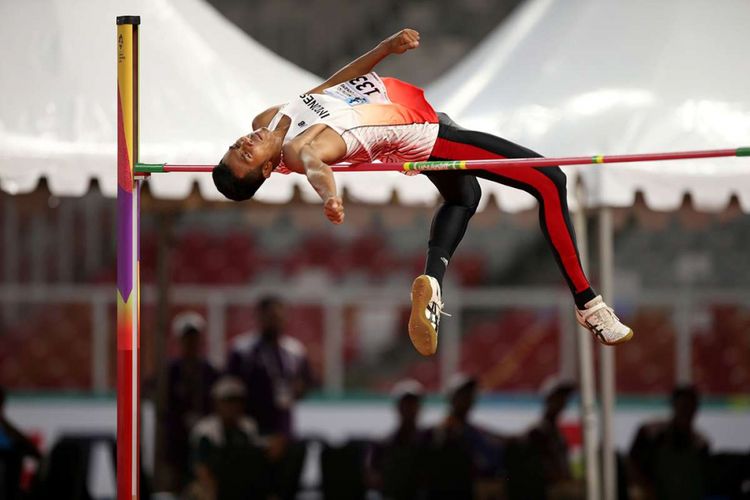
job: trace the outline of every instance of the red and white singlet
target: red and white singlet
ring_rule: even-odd
[[[273,130],[283,115],[289,116],[292,121],[283,143],[288,142],[315,124],[323,123],[340,135],[346,144],[346,156],[340,161],[350,163],[375,161],[392,162],[425,161],[429,157],[438,135],[438,116],[426,100],[422,89],[393,78],[380,78],[376,73],[372,72],[324,90],[322,94],[303,94],[282,106],[269,125]]]

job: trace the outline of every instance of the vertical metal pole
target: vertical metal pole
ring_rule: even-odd
[[[155,370],[156,380],[156,419],[154,445],[154,460],[153,483],[158,492],[168,487],[167,478],[165,474],[167,401],[168,383],[168,365],[162,361],[167,359],[167,339],[170,333],[169,322],[171,260],[170,256],[173,239],[172,235],[173,227],[173,216],[168,213],[160,213],[157,217],[157,224],[160,229],[157,236],[156,279],[157,277],[157,298],[154,334],[149,339],[152,350],[152,366]]]
[[[579,353],[581,418],[582,422],[584,443],[584,455],[586,470],[586,500],[599,500],[601,494],[600,485],[598,453],[597,423],[595,401],[595,382],[594,377],[592,337],[589,331],[581,327],[579,331],[578,340]],[[582,189],[579,185],[577,192],[578,204],[579,208],[574,215],[574,223],[579,245],[579,252],[581,263],[585,270],[588,266],[588,253],[587,244],[588,240],[586,216],[583,203]]]
[[[344,309],[339,299],[334,298],[324,305],[324,322],[325,326],[324,333],[324,357],[325,361],[324,376],[324,390],[327,395],[338,396],[342,394],[343,388],[344,363],[343,358],[344,326]]]
[[[692,342],[691,319],[691,295],[689,291],[684,289],[690,287],[690,284],[683,286],[683,290],[675,307],[676,310],[672,317],[676,319],[676,345],[675,380],[676,384],[688,384],[692,382]]]
[[[117,499],[122,500],[139,500],[140,405],[140,295],[139,262],[140,182],[134,180],[133,169],[138,159],[138,27],[141,19],[137,16],[123,16],[117,18],[117,62],[118,74],[117,97],[118,122],[117,155],[118,184],[117,207],[117,352]]]
[[[614,446],[614,436],[613,423],[615,399],[615,365],[614,350],[611,346],[600,345],[600,372],[602,419],[602,449],[603,495],[604,500],[617,500],[616,452]],[[599,253],[601,281],[600,293],[611,306],[614,301],[614,268],[613,225],[611,209],[607,207],[599,207]]]
[[[441,387],[445,390],[451,378],[459,369],[461,345],[461,338],[462,304],[460,300],[452,301],[451,302],[455,308],[451,313],[452,317],[443,319],[440,326],[439,346]]]
[[[558,320],[560,340],[559,353],[559,364],[558,373],[560,378],[564,380],[575,380],[577,371],[576,354],[576,344],[577,323],[570,313],[570,302],[568,296],[558,302]]]
[[[73,245],[75,240],[73,236],[75,225],[73,200],[69,199],[61,199],[60,204],[57,210],[57,233],[56,237],[57,263],[57,277],[60,282],[69,283],[73,281],[75,274],[75,262]]]
[[[215,368],[222,370],[225,368],[226,330],[226,301],[223,295],[217,292],[211,292],[208,297],[207,302],[207,326],[208,358]]]
[[[6,285],[14,285],[18,283],[20,262],[19,242],[19,228],[17,208],[15,198],[9,195],[4,195],[4,210],[3,245],[4,254],[3,271],[3,278]],[[13,302],[5,302],[3,305],[3,321],[12,324],[17,320],[18,314],[18,304]]]
[[[28,242],[28,246],[31,259],[31,281],[36,284],[45,283],[47,275],[46,271],[47,239],[47,213],[43,211],[40,213],[34,213],[31,218],[30,228]]]
[[[102,244],[101,226],[101,219],[102,215],[100,211],[104,206],[98,192],[90,192],[85,196],[83,205],[85,222],[84,223],[84,237],[85,245],[84,266],[85,274],[89,276],[99,269],[102,261],[102,253],[104,252]]]
[[[98,295],[91,301],[92,315],[92,363],[91,367],[92,373],[92,388],[94,392],[102,393],[108,389],[108,372],[109,362],[108,343],[109,322],[107,316],[107,307],[109,303],[105,297]]]

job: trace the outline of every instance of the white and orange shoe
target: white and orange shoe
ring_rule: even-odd
[[[441,296],[440,286],[436,278],[426,275],[419,275],[412,284],[411,297],[412,305],[408,328],[410,338],[417,351],[424,356],[429,356],[434,354],[437,348],[439,324],[442,315],[451,316],[443,311],[444,307]]]
[[[607,345],[614,346],[629,341],[634,335],[633,330],[629,327],[621,322],[612,309],[605,303],[600,294],[586,304],[583,310],[576,308],[576,318],[579,324],[591,331],[600,343]]]

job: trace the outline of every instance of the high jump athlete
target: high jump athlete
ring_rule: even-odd
[[[238,139],[228,150],[213,171],[213,179],[219,191],[232,201],[248,200],[278,166],[305,175],[322,200],[325,216],[336,225],[344,222],[344,209],[330,165],[340,162],[403,162],[433,160],[462,160],[540,157],[537,153],[504,139],[485,133],[463,129],[444,114],[435,112],[419,88],[397,79],[380,77],[371,71],[385,56],[404,53],[419,46],[419,33],[411,29],[404,29],[383,41],[370,51],[344,67],[319,86],[265,111],[254,118],[251,133]],[[436,352],[439,323],[444,310],[441,287],[446,268],[480,202],[481,192],[477,177],[526,191],[538,200],[541,229],[573,295],[576,319],[606,345],[620,344],[633,338],[633,330],[622,323],[591,286],[582,268],[567,205],[565,173],[557,167],[534,168],[524,167],[493,172],[484,170],[430,171],[423,173],[436,187],[444,199],[432,222],[424,274],[414,280],[411,292],[412,307],[409,323],[409,335],[416,349],[425,356]]]

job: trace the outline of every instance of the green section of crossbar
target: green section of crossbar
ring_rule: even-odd
[[[466,161],[424,161],[422,162],[407,162],[403,164],[403,171],[445,170],[453,170],[466,169]]]
[[[736,155],[739,157],[749,157],[750,155],[750,147],[741,147],[737,149]]]
[[[135,173],[163,173],[165,164],[161,163],[135,163]]]

